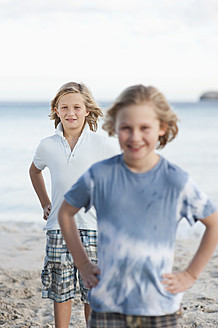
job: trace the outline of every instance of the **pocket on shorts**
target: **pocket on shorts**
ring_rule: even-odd
[[[46,289],[50,287],[51,287],[52,279],[52,265],[47,262],[46,263],[46,259],[45,261],[44,268],[41,273],[41,281],[43,285],[44,288]]]
[[[73,266],[73,259],[71,255],[66,246],[66,244],[61,234],[54,233],[50,233],[48,230],[47,235],[46,254],[45,261],[45,265],[49,264],[47,263],[52,263],[66,267]]]

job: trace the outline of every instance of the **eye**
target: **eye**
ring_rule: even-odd
[[[141,130],[144,131],[148,129],[150,127],[146,126],[141,126]]]
[[[129,131],[130,129],[130,127],[128,126],[122,126],[121,125],[120,130],[125,131]]]
[[[67,109],[67,106],[61,106],[61,109]]]
[[[74,109],[78,109],[76,110],[80,109],[80,106],[74,106]]]

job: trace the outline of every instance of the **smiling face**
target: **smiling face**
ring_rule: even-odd
[[[145,102],[138,105],[134,104],[120,109],[116,115],[115,130],[118,136],[120,145],[124,152],[123,157],[126,164],[135,172],[144,172],[152,168],[157,163],[159,156],[154,151],[157,145],[159,137],[164,135],[166,130],[166,124],[161,124],[157,117],[154,105],[149,102]]]
[[[79,133],[82,129],[84,125],[85,121],[85,117],[90,113],[86,111],[86,107],[83,99],[81,95],[77,93],[69,93],[64,95],[59,99],[58,106],[54,108],[56,113],[60,119],[64,129],[64,131],[70,130],[76,132],[74,133]]]

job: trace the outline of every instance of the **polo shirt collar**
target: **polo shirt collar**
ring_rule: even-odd
[[[61,122],[59,122],[56,129],[55,133],[61,137],[64,138],[63,133],[63,126]],[[86,123],[84,128],[80,137],[88,133],[89,131],[89,125]]]

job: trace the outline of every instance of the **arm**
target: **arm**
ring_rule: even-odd
[[[81,241],[76,224],[75,223],[74,216],[79,210],[78,208],[74,207],[69,204],[64,200],[59,210],[58,218],[62,233],[65,240],[68,248],[72,255],[76,266],[80,272],[83,279],[86,285],[86,287],[90,288],[97,285],[99,281],[98,280],[97,276],[100,272],[97,266],[90,261],[86,253]]]
[[[184,291],[191,287],[198,278],[200,274],[208,262],[210,258],[215,250],[217,246],[218,240],[218,210],[216,212],[204,219],[200,221],[205,225],[206,229],[203,236],[199,247],[191,262],[185,270],[180,272],[167,274],[163,274],[163,284],[166,285],[166,290],[174,294]]]
[[[51,210],[51,202],[48,196],[45,185],[42,173],[42,171],[36,168],[36,166],[32,163],[29,170],[30,177],[35,191],[38,197],[44,212],[44,219],[47,220]]]

